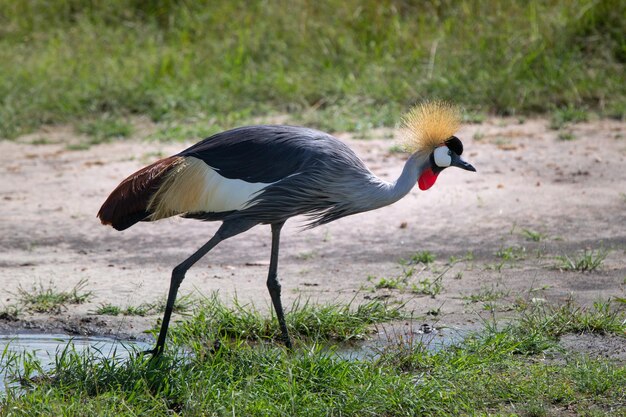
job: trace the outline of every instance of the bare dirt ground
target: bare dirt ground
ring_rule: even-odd
[[[572,298],[582,306],[591,306],[594,301],[626,296],[626,123],[604,120],[567,126],[574,140],[561,140],[546,120],[489,119],[484,123],[464,126],[458,136],[465,142],[465,156],[478,170],[477,174],[454,169],[444,171],[432,189],[423,193],[416,187],[407,197],[390,207],[346,218],[313,230],[299,231],[303,219],[292,219],[283,230],[279,274],[287,307],[299,297],[316,302],[360,302],[377,298],[404,302],[420,321],[455,327],[479,326],[492,310],[504,315],[517,303],[560,303]],[[141,223],[121,233],[100,224],[95,215],[110,191],[127,175],[157,158],[178,152],[191,143],[160,143],[143,141],[140,136],[129,141],[96,145],[87,150],[69,150],[66,145],[80,139],[70,128],[52,128],[12,141],[0,141],[0,307],[19,303],[19,288],[27,290],[38,284],[68,291],[81,280],[88,280],[85,289],[93,292],[93,297],[87,304],[69,305],[58,314],[40,315],[21,310],[17,320],[0,320],[4,333],[32,330],[78,334],[113,334],[133,338],[155,325],[159,316],[139,317],[94,315],[95,309],[106,302],[124,308],[165,298],[171,269],[211,237],[219,224],[174,218],[154,223]],[[260,226],[221,244],[189,271],[180,292],[207,295],[216,290],[225,302],[232,302],[235,294],[241,303],[253,303],[261,311],[271,306],[265,285],[270,246],[270,227]],[[378,176],[391,181],[401,173],[404,155],[391,152],[395,131],[373,131],[369,140],[340,135]],[[598,270],[586,273],[558,270],[556,256],[575,256],[585,250],[608,250],[608,255]],[[406,276],[401,261],[421,251],[431,252],[437,260],[428,267],[415,266],[415,273],[394,289],[374,288],[382,280]],[[624,338],[616,338],[615,349],[625,353]],[[439,292],[434,296],[419,293],[430,291]],[[43,140],[54,143],[36,145]]]

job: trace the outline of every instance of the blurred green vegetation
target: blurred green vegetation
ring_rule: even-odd
[[[626,58],[626,2],[619,0],[472,1],[346,0],[231,1],[187,0],[0,0],[0,137],[13,137],[49,123],[86,123],[94,119],[147,115],[154,121],[173,123],[187,120],[215,127],[226,127],[263,116],[290,113],[296,121],[331,130],[362,130],[396,123],[400,114],[417,100],[434,97],[452,100],[474,113],[523,114],[578,108],[605,116],[623,118],[626,112],[624,65]]]

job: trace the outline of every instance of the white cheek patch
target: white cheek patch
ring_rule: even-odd
[[[434,150],[434,160],[437,166],[442,168],[449,167],[452,161],[451,155],[449,154],[450,150],[447,146],[440,146]]]

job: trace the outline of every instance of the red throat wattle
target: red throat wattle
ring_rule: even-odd
[[[437,178],[438,174],[434,173],[430,167],[423,171],[418,180],[419,189],[424,191],[427,190],[433,186]]]

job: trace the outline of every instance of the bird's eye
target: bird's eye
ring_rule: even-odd
[[[452,156],[452,150],[448,150],[447,154],[450,156]]]

